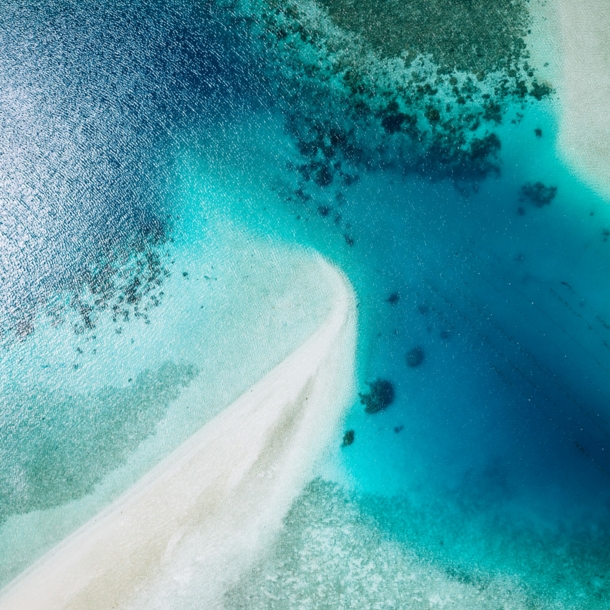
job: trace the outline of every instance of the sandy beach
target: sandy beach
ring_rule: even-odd
[[[585,180],[606,196],[610,195],[610,4],[605,0],[589,0],[582,2],[571,0],[559,0],[557,5],[562,53],[562,62],[559,92],[561,109],[559,141],[560,152]]]
[[[198,603],[205,608],[221,607],[224,590],[259,556],[280,529],[282,520],[297,494],[310,477],[315,462],[336,434],[343,412],[353,395],[356,327],[355,299],[345,276],[319,258],[311,263],[320,266],[320,281],[329,283],[334,294],[332,310],[313,333],[300,347],[183,444],[103,512],[75,532],[5,588],[0,597],[0,610],[53,610],[58,609],[105,610],[109,608],[178,607],[196,589]]]

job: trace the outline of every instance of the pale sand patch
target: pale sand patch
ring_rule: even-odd
[[[559,145],[560,152],[579,174],[603,195],[610,196],[610,2],[606,0],[558,0],[557,7],[562,53],[562,66],[559,90],[560,109],[561,117],[560,122]]]
[[[280,528],[291,503],[312,474],[313,465],[336,432],[344,409],[353,396],[356,325],[355,299],[347,281],[339,271],[322,261],[313,261],[320,269],[320,281],[331,285],[334,295],[332,311],[308,340],[230,406],[191,437],[106,510],[70,536],[8,586],[0,599],[0,610],[105,610],[125,607],[158,605],[164,594],[180,595],[195,570],[204,580],[197,599],[201,608],[219,607],[224,591],[261,553]],[[182,565],[193,546],[197,553],[188,567]]]

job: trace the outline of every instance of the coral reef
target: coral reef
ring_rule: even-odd
[[[369,392],[364,394],[360,393],[359,395],[361,403],[365,406],[365,412],[369,414],[374,414],[386,409],[389,405],[393,403],[395,396],[394,386],[390,381],[382,379],[378,379],[369,383]]]
[[[520,188],[519,200],[523,202],[527,201],[531,203],[536,207],[540,208],[551,203],[557,193],[557,187],[551,186],[546,186],[541,182],[540,181],[533,183],[527,183]]]
[[[425,358],[425,353],[422,347],[416,346],[407,352],[406,357],[406,362],[409,367],[414,368],[420,366],[424,362]]]
[[[343,437],[342,446],[345,447],[352,445],[355,439],[355,431],[350,429],[346,431]]]

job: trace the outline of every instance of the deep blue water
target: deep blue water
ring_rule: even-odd
[[[377,378],[391,380],[397,398],[382,412],[368,415],[358,400],[350,409],[344,427],[355,431],[354,444],[334,451],[335,471],[382,533],[426,557],[456,578],[479,572],[516,576],[550,605],[559,596],[569,607],[602,608],[609,597],[607,546],[610,536],[610,248],[605,231],[610,229],[608,205],[558,160],[553,100],[530,105],[518,126],[507,121],[495,130],[501,142],[500,171],[465,184],[383,158],[358,166],[353,180],[329,181],[319,168],[311,194],[299,192],[300,143],[294,137],[321,111],[316,92],[302,93],[297,108],[281,94],[285,76],[277,64],[283,58],[260,43],[250,21],[212,3],[16,3],[5,6],[0,17],[0,93],[3,136],[0,170],[3,186],[0,233],[0,314],[7,329],[17,326],[23,336],[36,332],[35,313],[59,294],[72,298],[91,271],[112,261],[107,277],[114,278],[130,256],[153,251],[170,270],[174,244],[206,239],[201,227],[212,216],[238,220],[257,236],[316,248],[344,268],[357,290],[360,312],[359,391]],[[550,204],[539,207],[519,196],[524,185],[539,182],[558,188]],[[131,303],[133,276],[125,283],[112,279],[107,302]],[[353,130],[353,117],[331,117],[338,130]],[[373,138],[393,151],[387,131],[378,126]],[[418,346],[425,359],[409,367],[407,353]],[[113,314],[110,306],[100,307],[89,316],[101,320]],[[209,195],[218,184],[226,186],[226,197]],[[13,330],[4,352],[10,358]]]
[[[2,124],[3,135],[0,173],[3,177],[2,226],[3,263],[0,273],[3,318],[21,325],[35,303],[44,302],[59,291],[81,283],[85,269],[100,268],[129,256],[129,251],[151,242],[166,240],[172,229],[172,211],[165,208],[168,181],[171,177],[171,158],[165,153],[170,145],[179,145],[185,127],[212,123],[217,126],[242,110],[259,104],[264,94],[264,80],[247,31],[237,18],[208,2],[118,2],[97,3],[61,2],[5,2],[0,17]]]
[[[358,404],[345,425],[355,430],[356,442],[343,450],[347,470],[362,492],[373,495],[363,502],[393,538],[410,541],[449,569],[517,575],[552,599],[554,588],[575,600],[593,579],[607,574],[607,546],[609,519],[608,376],[610,369],[606,279],[609,264],[603,232],[608,216],[603,203],[553,158],[553,121],[547,113],[538,111],[506,137],[503,177],[484,184],[477,195],[462,199],[446,185],[410,179],[381,190],[380,181],[392,181],[389,175],[380,176],[363,191],[362,204],[381,191],[390,212],[367,215],[365,232],[383,244],[380,255],[367,254],[373,260],[375,285],[367,284],[371,302],[370,341],[362,379],[388,378],[395,384],[396,400],[383,414],[366,415]],[[520,215],[519,186],[535,177],[558,186],[558,196],[548,208],[528,208]],[[408,367],[405,355],[417,345],[425,352],[425,360],[417,367]],[[536,140],[533,127],[541,125],[548,140]],[[395,305],[386,301],[395,292],[401,297]],[[603,585],[594,602],[607,599]],[[374,495],[391,498],[380,506]],[[547,156],[546,166],[531,161]],[[591,585],[584,595],[593,604]]]

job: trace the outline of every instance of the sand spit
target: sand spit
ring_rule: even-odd
[[[607,0],[558,0],[558,16],[562,49],[562,75],[560,81],[561,120],[560,124],[559,145],[561,153],[573,167],[603,195],[610,196],[610,5]]]
[[[278,531],[290,505],[311,475],[313,464],[337,430],[341,415],[354,391],[354,356],[356,329],[355,299],[347,281],[336,269],[321,261],[313,262],[320,267],[320,279],[333,287],[334,297],[332,310],[309,339],[249,390],[182,445],[102,513],[66,539],[2,591],[0,610],[103,610],[134,607],[174,607],[195,588],[199,607],[219,608],[224,590],[256,559]]]

